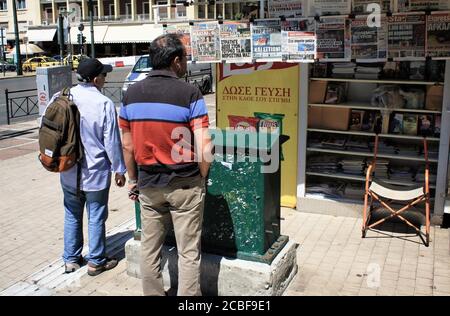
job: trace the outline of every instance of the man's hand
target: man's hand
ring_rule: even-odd
[[[139,191],[137,189],[137,184],[128,184],[128,193],[129,199],[133,200],[131,201],[136,201],[138,199],[139,195]]]
[[[123,187],[125,184],[126,180],[125,175],[121,175],[117,173],[115,173],[115,184],[119,187]]]

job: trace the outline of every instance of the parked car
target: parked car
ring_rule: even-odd
[[[59,65],[59,63],[57,60],[50,57],[42,56],[38,56],[40,57],[33,57],[29,59],[23,63],[23,70],[26,71],[35,71],[37,67],[46,67]]]
[[[0,61],[0,72],[9,71],[16,71],[16,65],[12,64],[2,61]]]
[[[69,55],[64,58],[63,63],[65,65],[69,65],[70,58],[72,58],[72,69],[75,70],[77,69],[80,61],[85,58],[88,58],[88,56],[79,54],[77,55],[72,55],[74,56]]]
[[[209,93],[212,87],[211,74],[211,64],[202,64],[188,63],[187,76],[189,82],[197,86],[203,94]],[[139,58],[130,72],[127,76],[125,80],[124,84],[122,88],[122,92],[125,93],[130,86],[135,83],[146,78],[148,74],[152,69],[151,63],[149,55],[144,55]],[[180,79],[185,80],[185,77]]]

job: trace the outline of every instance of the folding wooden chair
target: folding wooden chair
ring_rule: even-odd
[[[423,139],[425,160],[425,184],[413,187],[393,186],[382,181],[373,176],[376,166],[377,153],[378,149],[379,135],[381,128],[377,128],[376,131],[374,153],[374,158],[372,162],[369,166],[366,173],[362,233],[362,238],[365,238],[367,230],[372,229],[390,219],[397,218],[411,227],[416,231],[427,248],[429,246],[430,224],[430,204],[428,150],[426,136],[425,134]],[[416,226],[403,216],[403,213],[421,202],[425,202],[425,233],[420,229],[420,225]],[[391,213],[385,217],[375,221],[374,223],[370,223],[372,213],[374,210],[374,203],[375,201]],[[406,205],[396,210],[390,204],[392,201]]]

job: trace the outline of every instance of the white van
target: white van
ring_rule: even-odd
[[[200,90],[204,94],[211,92],[212,86],[212,68],[211,64],[203,64],[188,63],[188,68],[187,72],[186,77],[179,79],[188,81],[192,84],[196,85]],[[122,92],[125,93],[129,87],[134,83],[144,79],[147,75],[152,69],[151,63],[149,55],[142,55],[137,61],[133,68],[127,76],[125,80],[124,84],[122,88]]]

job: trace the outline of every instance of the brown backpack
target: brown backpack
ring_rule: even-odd
[[[66,88],[61,91],[59,96],[48,106],[42,119],[41,126],[39,130],[39,144],[40,150],[39,159],[46,170],[53,172],[62,172],[71,168],[76,164],[80,162],[83,157],[83,149],[80,137],[79,127],[80,117],[79,111],[70,94],[70,88]],[[78,174],[80,171],[80,166],[78,166]]]

